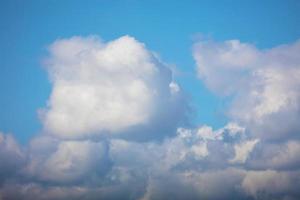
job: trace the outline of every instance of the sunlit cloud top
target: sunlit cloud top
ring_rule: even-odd
[[[292,1],[266,3],[252,1],[231,5],[227,2],[158,2],[154,3],[129,1],[121,2],[48,2],[32,1],[24,3],[15,1],[0,2],[1,27],[0,38],[1,45],[0,82],[0,103],[0,200],[28,200],[37,199],[48,200],[81,199],[175,200],[203,199],[212,200],[295,200],[300,199],[300,60],[299,3]]]

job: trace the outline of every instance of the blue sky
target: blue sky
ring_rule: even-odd
[[[243,42],[253,43],[260,48],[270,48],[279,44],[290,43],[299,38],[300,15],[299,11],[300,5],[299,1],[169,1],[89,1],[85,2],[79,1],[14,1],[1,1],[1,30],[0,34],[1,50],[1,64],[0,85],[2,93],[0,100],[0,106],[2,111],[0,115],[0,129],[6,132],[12,132],[23,143],[40,130],[41,126],[37,114],[37,109],[45,106],[47,100],[51,90],[46,73],[41,64],[42,60],[46,53],[46,47],[56,39],[70,37],[74,35],[84,36],[95,34],[108,41],[124,35],[130,35],[146,44],[148,48],[159,53],[163,60],[175,65],[183,74],[175,78],[192,97],[192,101],[197,109],[196,123],[207,124],[218,127],[226,123],[222,109],[224,104],[220,98],[215,97],[195,76],[195,65],[191,54],[193,42],[200,36],[211,37],[218,41],[238,38]]]
[[[193,1],[89,0],[85,1],[69,0],[60,1],[56,0],[41,1],[1,0],[0,8],[0,200],[13,199],[23,200],[40,199],[48,200],[79,199],[177,200],[196,199],[219,200],[256,200],[260,199],[295,200],[300,199],[300,37],[300,0]]]

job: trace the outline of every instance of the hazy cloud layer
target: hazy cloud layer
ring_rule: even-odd
[[[188,103],[181,88],[172,79],[172,74],[166,65],[142,44],[131,37],[125,36],[110,42],[104,42],[95,36],[56,40],[49,48],[49,55],[46,64],[53,87],[47,107],[40,111],[44,127],[41,134],[32,139],[26,147],[20,147],[12,136],[0,133],[0,199],[41,199],[45,200],[64,199],[136,199],[140,200],[187,199],[246,199],[262,199],[295,200],[300,198],[300,166],[299,115],[300,97],[299,64],[300,42],[261,51],[251,44],[244,44],[236,40],[222,42],[204,41],[195,44],[194,54],[200,79],[214,92],[222,97],[232,99],[228,112],[228,123],[223,127],[215,129],[208,125],[204,125],[193,128],[183,125],[188,114]]]

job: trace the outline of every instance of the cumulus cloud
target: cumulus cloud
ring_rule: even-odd
[[[97,36],[91,36],[87,37],[73,37],[69,39],[63,39],[55,41],[49,48],[50,55],[46,63],[49,74],[53,87],[47,108],[41,111],[42,120],[46,131],[63,138],[82,138],[90,136],[97,135],[128,133],[145,132],[157,136],[157,132],[168,134],[168,132],[174,132],[178,124],[184,119],[186,106],[183,102],[184,101],[178,85],[172,81],[172,75],[170,69],[153,53],[146,49],[145,45],[141,43],[129,36],[124,36],[113,41],[105,43],[100,40]]]
[[[245,128],[246,134],[249,139],[238,144],[234,144],[235,155],[230,161],[231,164],[237,164],[245,169],[245,176],[243,179],[241,188],[250,196],[256,199],[295,199],[299,198],[299,193],[294,185],[298,185],[299,177],[299,160],[297,155],[299,150],[299,135],[300,127],[298,122],[300,118],[300,75],[300,41],[294,43],[263,50],[257,49],[254,45],[241,42],[237,40],[230,40],[225,42],[205,41],[201,41],[195,44],[193,54],[196,61],[197,69],[199,78],[203,81],[210,90],[221,97],[231,101],[227,112],[229,119],[236,121]]]
[[[133,179],[141,179],[142,183],[147,182],[144,194],[140,199],[182,199],[186,198],[195,199],[228,199],[235,197],[243,197],[243,191],[236,188],[240,185],[245,173],[244,170],[237,169],[235,164],[229,161],[235,156],[234,144],[240,144],[248,139],[239,136],[244,134],[244,129],[235,124],[229,124],[223,128],[215,130],[207,126],[200,127],[196,129],[178,129],[177,136],[167,139],[162,143],[155,143],[151,142],[145,143],[139,143],[121,140],[113,140],[111,145],[110,152],[111,158],[115,165],[118,176],[113,178],[121,182]],[[229,182],[225,187],[222,182],[223,178]]]
[[[242,43],[237,40],[227,41],[219,43],[211,41],[196,43],[194,50],[199,76],[212,91],[221,96],[228,97],[233,100],[228,112],[229,120],[224,127],[214,128],[209,125],[193,126],[181,126],[186,118],[188,107],[183,90],[172,78],[172,74],[167,65],[141,43],[128,35],[109,42],[104,42],[96,36],[90,36],[56,40],[49,48],[49,54],[46,65],[53,88],[46,108],[40,111],[44,129],[24,147],[20,147],[11,135],[0,133],[0,199],[42,199],[46,200],[69,199],[131,199],[148,200],[171,199],[243,199],[247,200],[264,199],[288,200],[300,198],[300,194],[297,187],[300,183],[299,161],[300,146],[298,134],[299,108],[299,42],[266,50],[259,50],[254,45]]]
[[[130,166],[120,164],[129,156],[117,150],[129,144],[133,153],[140,151],[136,147],[141,145],[140,140],[163,140],[166,136],[175,135],[178,126],[186,121],[187,102],[178,84],[172,80],[171,70],[152,52],[146,49],[145,45],[129,36],[125,36],[110,42],[106,43],[96,36],[88,37],[75,37],[55,41],[49,48],[49,55],[45,63],[53,88],[46,108],[40,110],[40,114],[43,125],[43,134],[32,139],[26,150],[26,162],[21,165],[17,175],[9,176],[0,193],[0,197],[14,199],[29,199],[36,197],[47,199],[84,198],[91,199],[100,197],[107,199],[133,198],[132,187],[136,188],[136,196],[141,196],[144,192],[142,181],[147,179],[143,174],[137,176],[139,168],[132,169],[132,159],[127,160]],[[141,152],[137,162],[140,168],[146,155]],[[149,159],[153,164],[153,159]]]
[[[231,40],[219,43],[212,41],[202,41],[195,44],[193,52],[193,55],[196,61],[198,74],[201,79],[206,83],[211,90],[219,94],[224,95],[228,95],[240,89],[246,84],[247,80],[248,71],[252,69],[253,65],[256,61],[256,59],[259,53],[255,47],[249,44],[244,44],[237,40]]]
[[[300,41],[287,45],[283,45],[269,49],[261,50],[250,44],[241,42],[237,40],[230,40],[223,42],[206,41],[195,44],[193,53],[197,64],[198,75],[211,90],[218,94],[233,97],[232,105],[228,113],[231,118],[247,127],[254,134],[267,139],[281,139],[285,138],[298,137],[300,129],[299,123],[300,113],[300,60],[299,56],[300,50]]]
[[[37,138],[32,142],[27,165],[22,172],[28,176],[36,178],[37,180],[50,182],[63,183],[75,182],[84,180],[93,176],[101,176],[109,166],[106,155],[107,149],[106,145],[102,142],[94,142],[89,140],[81,141],[56,141],[50,138]],[[44,146],[38,146],[41,142]]]
[[[175,137],[166,138],[161,142],[150,141],[143,142],[121,139],[112,139],[108,141],[72,140],[62,140],[47,136],[40,136],[32,140],[28,150],[28,158],[26,163],[19,169],[18,176],[11,176],[9,181],[4,182],[0,192],[3,198],[18,199],[29,199],[33,198],[48,199],[95,199],[99,198],[110,199],[183,199],[187,198],[194,199],[256,199],[262,196],[266,199],[270,197],[281,199],[288,197],[293,198],[300,197],[294,184],[298,184],[299,173],[291,171],[275,171],[281,169],[267,170],[269,165],[251,169],[251,159],[260,160],[256,156],[260,142],[248,138],[245,129],[234,123],[230,123],[224,127],[216,130],[206,125],[195,129],[179,128]],[[282,157],[284,151],[274,152],[274,156]],[[273,180],[280,182],[273,187]],[[255,179],[256,175],[265,178]],[[235,146],[247,149],[242,150]],[[23,181],[19,182],[20,176]]]

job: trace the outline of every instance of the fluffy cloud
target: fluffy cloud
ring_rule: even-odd
[[[177,199],[243,199],[247,200],[264,199],[292,200],[300,198],[298,187],[300,181],[299,160],[300,147],[298,134],[299,108],[299,42],[266,50],[260,50],[249,44],[243,44],[236,40],[217,43],[212,41],[195,44],[194,54],[198,67],[199,76],[213,92],[233,100],[228,113],[231,122],[221,128],[215,129],[208,125],[203,125],[196,128],[179,125],[186,119],[187,105],[181,89],[172,79],[171,70],[151,52],[146,49],[145,45],[128,36],[106,43],[93,36],[58,40],[49,47],[50,55],[46,63],[53,89],[46,108],[40,112],[44,128],[41,134],[32,139],[26,147],[20,147],[12,136],[0,133],[0,199],[42,199],[46,200],[69,199],[138,199],[142,200]]]
[[[240,144],[249,140],[242,136],[245,134],[244,129],[236,124],[229,124],[223,128],[215,130],[208,126],[200,127],[194,130],[182,128],[178,129],[177,136],[167,139],[162,143],[155,143],[151,142],[145,143],[139,143],[121,140],[113,140],[111,144],[110,153],[112,161],[115,165],[115,174],[114,179],[121,183],[128,182],[132,179],[139,179],[141,183],[147,182],[144,194],[140,199],[182,199],[186,198],[195,199],[228,199],[235,197],[246,197],[242,190],[237,189],[244,177],[245,171],[235,168],[236,164],[231,161],[236,155],[234,144]],[[228,183],[225,187],[222,179],[227,179]]]
[[[266,170],[274,163],[263,165],[256,169],[251,165],[252,160],[265,162],[262,158],[256,156],[265,154],[260,151],[260,142],[248,138],[245,129],[234,123],[230,123],[224,127],[216,130],[208,126],[203,126],[196,129],[179,128],[175,137],[166,138],[161,142],[140,142],[121,139],[112,139],[108,141],[72,140],[61,140],[47,136],[40,136],[32,140],[27,152],[28,156],[27,162],[21,166],[18,172],[18,176],[12,175],[3,184],[0,190],[0,197],[12,199],[30,199],[34,198],[47,199],[95,199],[99,198],[110,199],[183,199],[187,198],[194,199],[250,199],[274,197],[279,199],[300,197],[295,187],[299,181],[299,175],[297,171],[279,171],[287,168],[277,168],[273,170]],[[273,157],[279,157],[276,159],[266,156],[272,160],[278,160],[285,157],[286,150],[273,151]],[[286,147],[293,152],[288,155],[296,157],[297,149],[293,143]],[[290,165],[284,159],[280,165]]]
[[[41,111],[45,131],[56,135],[63,138],[82,138],[93,135],[104,135],[125,133],[125,135],[143,132],[157,136],[157,132],[162,133],[169,134],[175,130],[177,125],[181,122],[185,114],[185,104],[178,85],[172,81],[172,76],[171,72],[165,64],[159,60],[155,54],[147,50],[145,45],[128,36],[125,36],[110,42],[105,43],[95,36],[87,37],[73,37],[69,39],[62,39],[55,42],[49,47],[50,55],[46,63],[49,74],[53,87],[47,108]]]
[[[253,149],[258,142],[259,140],[257,139],[253,139],[255,140],[246,141],[239,144],[237,144],[234,146],[235,152],[235,157],[229,162],[236,163],[244,163],[247,159],[249,154]]]
[[[109,163],[107,159],[107,146],[102,142],[94,142],[89,140],[81,141],[60,141],[46,137],[41,137],[33,140],[30,147],[29,156],[27,166],[23,169],[23,173],[25,176],[29,176],[41,181],[61,183],[65,183],[81,181],[93,177],[91,176],[100,177],[109,167]]]
[[[196,61],[198,73],[199,77],[206,83],[211,90],[219,94],[223,95],[227,95],[232,93],[237,90],[242,89],[243,85],[247,83],[247,79],[248,73],[252,68],[254,64],[259,53],[255,47],[249,44],[245,44],[241,43],[237,40],[231,40],[219,43],[212,41],[202,41],[195,44],[193,52],[194,57]]]
[[[241,186],[242,190],[247,194],[256,199],[296,199],[300,197],[295,186],[299,184],[299,155],[299,136],[300,128],[299,124],[300,114],[300,61],[299,57],[300,49],[300,41],[291,44],[278,46],[271,49],[261,50],[250,44],[241,42],[237,40],[230,40],[224,42],[202,41],[195,44],[193,53],[196,61],[199,78],[204,81],[208,88],[216,94],[224,97],[231,102],[228,112],[228,117],[237,122],[245,128],[248,139],[238,144],[234,144],[235,153],[235,157],[228,161],[232,164],[237,164],[245,169],[244,177]]]
[[[252,45],[235,40],[231,40],[219,43],[212,41],[199,42],[194,47],[194,57],[196,61],[199,76],[207,85],[210,89],[218,94],[233,97],[232,105],[229,111],[229,116],[236,121],[240,122],[250,130],[252,134],[258,135],[266,139],[278,139],[295,137],[299,137],[300,126],[298,122],[300,117],[300,60],[299,56],[300,50],[300,42],[298,41],[292,44],[279,46],[271,49],[263,50],[259,50]]]

